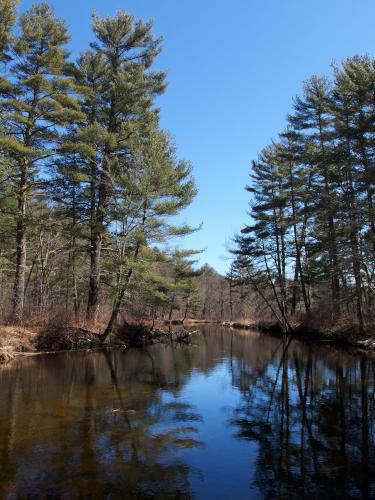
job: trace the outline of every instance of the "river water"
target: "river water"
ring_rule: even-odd
[[[0,498],[161,498],[243,499],[248,498],[375,498],[374,358],[337,351],[329,347],[310,346],[293,341],[287,350],[281,340],[253,332],[233,331],[214,326],[200,329],[189,346],[154,345],[146,349],[130,349],[122,351],[58,353],[25,358],[0,371]]]

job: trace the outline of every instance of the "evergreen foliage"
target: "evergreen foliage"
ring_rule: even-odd
[[[176,226],[176,215],[191,203],[196,191],[190,163],[178,160],[173,141],[167,132],[161,130],[155,100],[166,88],[165,73],[153,70],[152,65],[161,49],[161,39],[154,36],[152,23],[137,19],[122,10],[112,17],[93,16],[92,25],[95,40],[77,61],[72,61],[66,48],[69,37],[65,22],[57,18],[48,2],[36,3],[16,19],[16,0],[0,0],[0,56],[1,60],[0,99],[0,223],[3,236],[0,245],[1,302],[4,313],[11,303],[10,313],[14,321],[21,323],[34,314],[46,314],[55,308],[73,312],[77,320],[85,314],[90,321],[107,316],[110,320],[105,330],[106,337],[126,306],[128,314],[135,313],[136,305],[151,306],[150,318],[169,310],[174,289],[179,310],[186,306],[185,316],[197,313],[196,287],[187,279],[195,275],[188,253],[168,251],[170,243],[196,229],[186,225]],[[172,278],[182,261],[187,270],[183,285]],[[13,290],[7,285],[13,277]],[[174,259],[179,253],[179,265]]]
[[[313,77],[305,83],[303,96],[295,99],[292,112],[289,116],[286,130],[280,134],[278,141],[265,148],[253,164],[250,186],[246,188],[251,195],[251,221],[235,239],[235,265],[243,271],[240,280],[251,285],[286,331],[290,330],[292,317],[318,311],[336,320],[343,314],[355,314],[360,332],[364,329],[365,320],[373,314],[374,292],[374,172],[374,117],[375,61],[367,57],[355,56],[344,61],[342,65],[335,67],[333,82],[324,77]]]

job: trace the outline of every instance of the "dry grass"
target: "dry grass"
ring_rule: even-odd
[[[311,313],[310,315],[299,318],[295,318],[290,321],[292,325],[294,337],[304,341],[317,342],[323,342],[369,350],[375,350],[375,318],[367,318],[364,332],[361,333],[358,322],[354,314],[343,315],[339,318],[334,320],[331,315],[322,313]],[[270,320],[256,321],[243,318],[239,321],[224,323],[225,325],[244,330],[249,329],[257,329],[263,332],[278,336],[282,335],[282,329],[280,324],[274,320]]]
[[[107,323],[108,314],[103,313],[96,322],[88,322],[81,318],[74,318],[73,314],[69,314],[64,310],[46,313],[43,317],[37,315],[29,316],[24,325],[16,326],[9,324],[0,325],[0,363],[6,363],[14,358],[14,353],[24,352],[29,353],[42,350],[52,351],[65,349],[92,348],[100,345],[99,333],[103,332]],[[358,324],[353,315],[346,315],[335,321],[327,314],[312,314],[292,322],[297,337],[314,341],[322,340],[371,348],[375,347],[374,333],[375,329],[375,318],[367,321],[365,335],[360,335]],[[276,335],[282,334],[279,324],[272,320],[259,320],[255,318],[239,318],[234,321],[223,323],[240,329],[256,329]],[[128,316],[122,316],[119,320],[119,324],[124,326],[117,329],[117,334],[113,336],[112,342],[119,345],[124,339],[124,327],[128,329],[130,324],[135,331],[140,328],[150,330],[152,325],[151,321],[146,320],[139,322]],[[221,323],[221,321],[208,321],[195,319],[184,321],[185,326],[190,326],[207,323]],[[154,330],[165,330],[165,324],[162,319],[154,323]],[[129,336],[129,331],[125,334]]]
[[[36,351],[36,340],[39,333],[38,329],[33,329],[25,327],[18,327],[8,325],[4,326],[0,326],[0,365],[5,364],[14,359],[14,352],[32,352]]]
[[[0,348],[8,348],[13,351],[21,351],[30,352],[35,351],[35,345],[37,337],[41,330],[41,328],[20,326],[2,325],[4,326],[0,326]]]

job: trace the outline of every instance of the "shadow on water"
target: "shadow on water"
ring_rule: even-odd
[[[282,341],[254,332],[235,332],[216,327],[204,327],[190,346],[157,345],[144,349],[47,355],[20,360],[16,365],[0,372],[0,498],[45,497],[62,498],[310,498],[318,495],[322,498],[372,498],[375,494],[374,424],[374,402],[375,372],[373,358],[293,342],[287,347]]]

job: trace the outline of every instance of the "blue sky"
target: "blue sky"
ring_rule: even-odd
[[[161,124],[175,136],[180,158],[192,160],[199,193],[193,205],[183,213],[182,219],[194,225],[204,222],[202,230],[186,239],[182,246],[196,248],[207,248],[200,258],[201,263],[207,262],[220,272],[225,272],[229,265],[227,247],[233,234],[239,231],[247,220],[248,196],[244,190],[250,170],[250,161],[284,128],[286,115],[290,111],[293,97],[301,92],[303,81],[314,74],[331,74],[331,62],[356,54],[374,54],[375,42],[375,0],[102,0],[50,0],[58,15],[65,18],[69,25],[72,38],[71,48],[74,54],[84,50],[92,39],[90,28],[90,16],[93,9],[100,15],[110,15],[123,8],[138,17],[155,20],[155,33],[164,37],[164,49],[155,67],[168,71],[169,86],[166,94],[160,98],[158,104],[161,108]],[[21,0],[21,9],[29,7],[33,2],[29,0]]]

